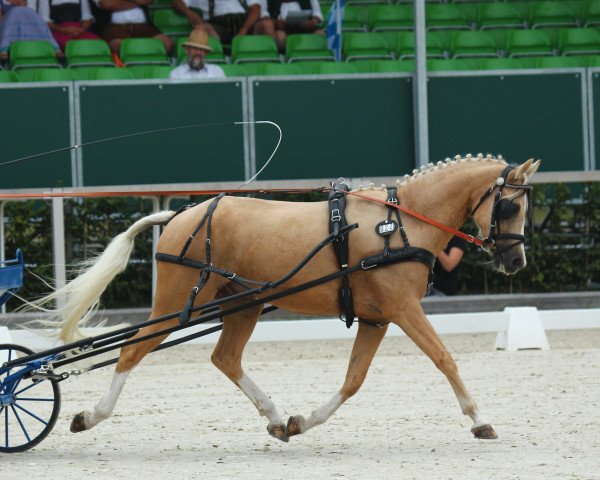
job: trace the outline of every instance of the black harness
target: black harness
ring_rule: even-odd
[[[214,211],[225,193],[219,194],[209,205],[204,215],[193,232],[188,238],[179,255],[156,253],[156,260],[180,265],[201,270],[200,278],[193,288],[187,301],[179,316],[180,324],[185,324],[189,321],[197,294],[207,283],[212,273],[222,276],[244,287],[245,291],[211,303],[212,307],[226,302],[245,298],[271,290],[285,283],[297,273],[325,246],[332,244],[340,267],[340,271],[298,286],[272,296],[279,298],[341,277],[342,285],[339,295],[340,317],[344,316],[348,329],[354,323],[355,315],[352,294],[349,283],[349,275],[354,272],[409,261],[416,261],[425,264],[429,270],[429,284],[431,284],[435,256],[427,250],[410,246],[402,224],[399,211],[395,208],[397,221],[391,220],[392,208],[388,207],[387,219],[377,225],[376,233],[384,237],[384,248],[382,253],[363,258],[358,264],[348,267],[348,235],[358,224],[347,224],[345,217],[345,192],[349,189],[346,185],[333,183],[330,193],[329,207],[330,211],[330,234],[322,241],[293,269],[283,277],[271,282],[260,282],[247,279],[213,265],[211,251],[211,228]],[[205,262],[185,258],[186,254],[192,242],[200,230],[206,223]],[[389,249],[390,235],[397,230],[401,233],[404,247],[397,249]],[[396,189],[388,189],[388,200],[397,203]],[[178,210],[173,217],[197,204],[190,204]]]
[[[363,270],[406,261],[417,261],[425,264],[429,269],[428,289],[431,285],[433,268],[435,257],[432,253],[424,249],[410,246],[401,218],[399,209],[387,206],[387,219],[377,224],[374,232],[384,238],[384,245],[382,254],[367,257],[361,260],[360,264]],[[347,328],[351,327],[355,319],[355,313],[352,293],[349,282],[348,263],[348,235],[337,235],[340,229],[347,225],[345,214],[345,192],[350,190],[344,182],[337,183],[333,182],[330,190],[328,203],[330,212],[329,221],[329,232],[337,237],[332,244],[340,268],[342,284],[338,294],[341,320],[345,321]],[[390,250],[390,238],[397,230],[400,234],[403,244],[402,248]],[[397,188],[388,188],[387,202],[398,205]],[[392,212],[395,212],[396,220],[392,220]]]

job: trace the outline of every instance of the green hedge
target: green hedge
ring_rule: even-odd
[[[490,258],[482,251],[472,248],[467,252],[461,266],[461,294],[470,294],[519,292],[524,293],[594,290],[600,290],[600,184],[574,185],[537,185],[533,192],[536,209],[536,229],[532,237],[529,231],[527,246],[528,266],[516,275],[508,277],[492,271]],[[129,227],[133,222],[152,212],[152,203],[147,200],[128,198],[65,200],[65,235],[67,263],[85,259],[101,251],[112,238]],[[52,283],[51,203],[42,201],[21,202],[8,202],[5,207],[6,257],[12,258],[17,247],[23,250],[27,268],[24,288],[18,293],[27,299],[35,299],[48,292],[49,288],[44,282]],[[121,308],[148,307],[151,303],[151,269],[152,234],[149,230],[137,236],[133,255],[125,272],[117,277],[102,298],[102,308]],[[293,200],[315,201],[325,199],[323,194],[313,194],[306,196],[294,196]],[[20,302],[13,299],[8,304],[9,311],[17,308]],[[475,234],[472,225],[466,225],[465,230]],[[278,199],[293,199],[284,195],[274,195]],[[68,272],[71,277],[77,272]]]

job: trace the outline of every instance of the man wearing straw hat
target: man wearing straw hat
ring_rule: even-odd
[[[198,29],[194,29],[190,34],[188,39],[183,45],[187,55],[187,62],[177,67],[170,72],[170,79],[193,79],[216,78],[222,78],[226,76],[223,71],[218,65],[207,64],[205,61],[205,55],[213,50],[208,43],[208,35],[205,31]]]

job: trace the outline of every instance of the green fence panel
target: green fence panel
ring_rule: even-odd
[[[593,101],[592,108],[594,124],[600,124],[600,70],[594,70],[591,75],[591,84]],[[591,160],[595,162],[594,169],[600,169],[600,129],[595,129],[593,124],[590,130],[592,133],[591,141],[593,142],[595,157]]]
[[[520,163],[530,158],[542,159],[540,171],[567,171],[584,169],[586,148],[584,138],[582,73],[564,73],[560,74],[502,75],[459,77],[430,77],[428,85],[429,130],[430,160],[436,161],[459,154],[501,154],[510,162]]]
[[[67,148],[72,145],[70,123],[71,119],[69,97],[69,88],[64,86],[52,87],[22,87],[0,88],[0,164],[21,158]],[[46,188],[72,186],[71,152],[67,150],[40,156],[0,167],[0,189],[35,188]]]
[[[414,169],[414,138],[412,93],[413,87],[411,78],[389,78],[273,80],[256,79],[252,81],[254,120],[269,120],[278,123],[283,131],[283,140],[275,157],[258,179],[267,180],[353,177],[400,176]],[[256,152],[256,168],[258,171],[269,157],[278,139],[278,133],[271,126],[257,125],[255,130]]]
[[[166,83],[127,83],[123,84],[101,85],[79,85],[79,94],[82,143],[124,136],[85,147],[82,153],[83,184],[87,186],[110,185],[126,185],[229,181],[243,181],[245,176],[244,137],[243,127],[232,123],[243,120],[242,84],[238,82]],[[131,136],[127,135],[166,129],[189,127],[181,129]],[[220,123],[224,125],[199,126]]]

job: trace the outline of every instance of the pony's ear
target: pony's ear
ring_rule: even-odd
[[[534,159],[530,159],[521,165],[517,167],[514,178],[516,180],[520,180],[524,179],[526,174],[528,173],[528,169],[531,167],[533,160]]]
[[[527,178],[530,179],[532,175],[536,172],[539,167],[541,161],[539,158],[538,160],[531,164],[529,168],[527,169],[526,174]]]

